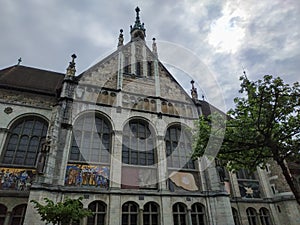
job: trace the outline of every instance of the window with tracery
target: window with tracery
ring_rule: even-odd
[[[126,124],[123,130],[122,158],[122,162],[127,164],[147,166],[155,164],[155,138],[153,130],[147,122],[140,120],[133,120]]]
[[[78,119],[73,127],[73,139],[69,159],[70,161],[79,162],[102,163],[110,163],[110,157],[111,141],[112,131],[109,122],[105,119],[99,116],[95,116],[93,113],[82,115],[79,119]]]
[[[17,206],[13,209],[11,217],[11,221],[10,221],[9,225],[22,225],[24,221],[25,217],[25,214],[27,206],[26,204],[22,204]]]
[[[144,204],[143,217],[143,225],[159,225],[159,207],[156,203],[152,202],[151,202]]]
[[[12,126],[9,131],[6,142],[4,151],[2,158],[2,165],[15,165],[20,166],[33,167],[36,165],[37,157],[42,145],[44,142],[47,134],[48,124],[44,119],[37,117],[31,116],[27,116],[29,117],[24,117],[16,121]]]
[[[88,209],[89,209],[94,213],[93,216],[89,217],[88,217],[87,221],[87,225],[105,225],[106,208],[106,204],[104,202],[100,201],[95,201],[91,203],[90,203],[88,207]]]
[[[240,225],[240,222],[238,212],[235,208],[232,207],[232,212],[235,225]]]
[[[122,225],[138,225],[138,205],[136,203],[132,202],[127,202],[123,204],[122,209]]]
[[[186,225],[188,224],[187,219],[187,206],[182,203],[177,203],[173,205],[173,219],[174,225]]]
[[[185,131],[183,127],[179,125],[175,125],[170,127],[169,127],[167,131],[165,136],[166,154],[167,159],[168,167],[178,168],[193,169],[195,168],[193,160],[191,159],[192,147],[191,135],[189,135],[187,131]]]
[[[259,211],[261,223],[261,225],[272,225],[271,218],[270,219],[270,214],[269,210],[265,208],[261,208]]]
[[[206,224],[205,221],[206,220],[205,215],[205,209],[203,205],[199,203],[194,203],[192,206],[192,207],[191,213],[192,225],[204,225]]]
[[[258,225],[258,222],[257,213],[255,209],[250,207],[249,209],[248,207],[246,211],[249,224],[250,225]]]

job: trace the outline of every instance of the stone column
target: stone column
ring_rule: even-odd
[[[122,131],[115,131],[115,134],[113,139],[111,157],[110,176],[110,187],[113,189],[119,189],[121,188],[121,184],[122,164]]]
[[[140,208],[139,210],[138,219],[138,224],[144,224],[143,219],[143,209]]]
[[[158,162],[157,164],[158,174],[159,190],[166,190],[168,189],[167,185],[168,173],[167,165],[165,148],[164,137],[162,136],[157,136],[157,154]]]
[[[161,200],[161,224],[165,225],[169,225],[173,224],[173,220],[172,205],[171,200],[169,196],[163,196]]]
[[[192,220],[191,209],[187,209],[188,225],[192,225]]]
[[[11,221],[12,212],[11,211],[7,211],[4,223],[4,225],[9,225],[10,219]]]
[[[122,212],[122,208],[120,204],[120,196],[118,195],[110,195],[110,201],[108,205],[109,205],[108,218],[108,223],[106,224],[119,225],[121,224]]]

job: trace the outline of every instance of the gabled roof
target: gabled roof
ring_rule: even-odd
[[[44,70],[18,65],[16,65],[0,70],[0,88],[20,90],[23,91],[33,92],[50,95],[56,96],[57,90],[61,88],[63,79],[64,79],[64,74],[61,73]]]

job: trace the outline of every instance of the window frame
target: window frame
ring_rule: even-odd
[[[74,123],[72,134],[71,144],[70,149],[68,161],[70,163],[84,164],[89,163],[94,164],[109,165],[111,156],[113,131],[110,121],[105,117],[101,115],[89,112],[82,115],[78,117]],[[88,129],[86,129],[90,122],[92,126]],[[100,132],[97,128],[98,124],[100,127]],[[106,142],[103,143],[104,138],[107,138]],[[83,156],[82,151],[85,151]],[[83,157],[87,155],[87,158]],[[93,159],[97,158],[97,160]]]
[[[87,225],[97,225],[99,221],[99,216],[101,219],[101,221],[103,225],[107,223],[106,222],[107,206],[105,202],[99,200],[91,202],[88,206],[88,209],[92,210],[94,214],[91,216],[87,218]],[[100,211],[99,209],[100,207],[98,206],[100,206],[104,207],[104,211]],[[91,208],[95,203],[95,210],[94,212]],[[89,221],[89,220],[93,220],[94,221]]]
[[[187,207],[184,203],[178,202],[174,204],[173,205],[172,210],[173,220],[173,224],[176,225],[188,225],[188,214]],[[180,210],[181,207],[185,210],[181,211],[180,212],[181,208]],[[182,215],[184,219],[182,222]]]
[[[149,216],[149,223],[146,224],[149,225],[159,225],[160,223],[160,208],[158,204],[154,202],[148,202],[144,205],[143,216],[143,221],[145,225],[145,217]],[[153,217],[157,217],[156,218],[157,223],[154,223],[153,221]],[[146,205],[149,209],[149,211],[145,211],[145,209]],[[156,208],[156,211],[153,211],[153,206],[157,207]]]
[[[15,120],[9,129],[5,140],[5,144],[1,156],[1,166],[14,167],[31,168],[35,168],[37,165],[38,156],[41,151],[42,146],[45,142],[47,135],[49,124],[47,120],[39,116],[35,115],[28,115]],[[21,161],[17,161],[18,157]],[[15,148],[10,150],[9,148]],[[32,151],[33,148],[36,151]],[[36,128],[39,126],[39,129]],[[35,140],[35,143],[32,141]]]
[[[138,204],[132,201],[127,201],[129,202],[125,202],[122,206],[122,213],[121,224],[124,225],[138,225],[139,223],[139,208]],[[127,220],[124,224],[124,220],[123,222],[125,216],[127,216]],[[133,205],[134,208],[135,207],[136,210],[135,211],[131,211]],[[133,223],[132,219],[135,218],[136,223]],[[128,207],[128,210],[126,211],[123,209],[126,207]]]
[[[200,203],[197,202],[195,203],[191,206],[191,215],[192,225],[206,225],[206,214],[204,205]],[[196,223],[193,223],[193,217],[195,217],[196,221]],[[201,209],[201,211],[198,211],[198,207],[202,208]]]
[[[249,224],[250,225],[257,225],[259,224],[258,221],[257,211],[254,208],[250,207],[246,209],[247,217]]]
[[[154,167],[157,161],[156,152],[156,136],[153,128],[147,121],[139,119],[133,119],[126,123],[123,129],[122,142],[122,163],[129,165],[141,166]],[[147,149],[147,151],[143,151],[143,149]],[[139,129],[144,128],[143,131]]]
[[[196,170],[194,161],[191,159],[192,147],[192,142],[189,138],[188,132],[185,129],[185,127],[179,124],[175,124],[168,127],[164,138],[166,151],[167,163],[169,169],[176,168],[176,169],[181,168],[185,170]]]

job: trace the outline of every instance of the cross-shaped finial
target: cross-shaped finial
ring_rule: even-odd
[[[16,65],[20,65],[22,61],[21,56],[18,60],[18,64]]]

